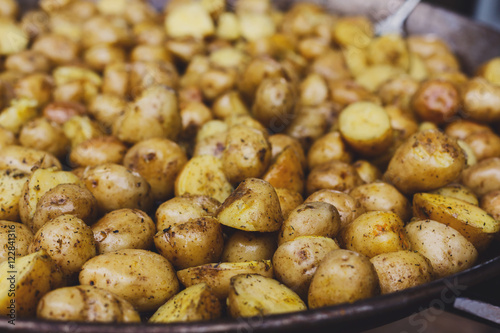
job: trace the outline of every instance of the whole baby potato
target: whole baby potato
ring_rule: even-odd
[[[419,117],[425,121],[430,121],[438,124],[442,124],[450,120],[456,115],[460,108],[461,101],[458,90],[452,83],[442,80],[428,80],[420,85],[419,89],[415,93],[412,100],[412,108]]]
[[[0,263],[22,257],[29,254],[28,248],[33,239],[33,234],[29,228],[23,224],[5,220],[0,220]]]
[[[127,146],[115,137],[111,136],[101,136],[95,137],[82,142],[71,149],[69,156],[69,160],[73,167],[78,167],[96,166],[101,164],[110,163],[121,164],[127,151]]]
[[[40,168],[49,168],[53,167],[57,169],[61,169],[61,164],[55,156],[47,152],[35,149],[14,145],[9,145],[1,148],[0,151],[0,170],[11,169],[16,169],[27,174],[31,174],[36,170]]]
[[[44,72],[48,72],[51,66],[51,65],[47,57],[46,57],[41,53],[31,50],[27,50],[9,55],[5,60],[5,68],[9,70],[13,70],[19,72],[25,73]]]
[[[153,247],[153,238],[156,231],[154,221],[145,213],[137,209],[124,208],[110,212],[103,217],[92,226],[93,232],[98,254],[102,254],[123,249],[141,249],[148,250]]]
[[[44,295],[38,304],[37,309],[37,318],[49,320],[93,322],[140,322],[140,315],[128,301],[104,289],[99,288],[95,286],[80,285],[56,289]]]
[[[361,179],[366,183],[372,183],[382,178],[382,174],[378,167],[368,161],[364,160],[357,160],[353,165]]]
[[[479,197],[480,197],[494,190],[500,190],[500,157],[494,157],[482,161],[464,171],[462,175],[462,183],[469,188]]]
[[[140,312],[149,311],[154,311],[158,308],[179,291],[179,284],[172,265],[167,259],[156,253],[140,249],[126,249],[99,255],[86,262],[79,274],[79,280],[81,285],[93,285],[113,293],[131,303],[136,310]]]
[[[61,127],[54,123],[49,122],[45,117],[39,117],[41,118],[36,118],[24,124],[19,135],[19,143],[23,146],[48,152],[58,157],[62,157],[67,153],[69,142]]]
[[[362,184],[363,182],[353,166],[344,162],[336,160],[332,160],[332,161],[321,164],[311,170],[307,179],[307,184],[306,186],[308,195],[310,195],[317,191],[324,189],[338,190],[339,191],[347,192]]]
[[[275,239],[275,235],[272,233],[262,233],[239,231],[237,231],[229,237],[225,244],[221,259],[222,262],[244,262],[264,260],[269,260],[272,258],[277,246]]]
[[[289,189],[275,188],[276,192],[278,196],[279,202],[284,219],[286,219],[293,209],[304,202],[304,200],[301,194],[296,192]]]
[[[315,141],[309,150],[307,156],[307,160],[309,169],[312,169],[320,164],[328,162],[333,160],[337,160],[348,163],[352,162],[352,154],[349,150],[347,146],[342,139],[340,132],[335,131],[328,133],[322,137]]]

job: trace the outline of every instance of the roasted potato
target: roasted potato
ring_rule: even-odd
[[[300,158],[297,154],[293,147],[286,147],[276,158],[270,165],[267,171],[262,177],[262,179],[270,183],[274,188],[284,188],[289,189],[298,193],[303,193],[305,185],[305,179],[303,167],[302,167]]]
[[[73,167],[84,167],[91,166],[91,167],[107,163],[122,164],[125,155],[127,151],[127,146],[115,137],[111,136],[100,136],[98,137],[94,137],[80,143],[72,148],[69,157],[69,161]]]
[[[332,161],[321,164],[311,170],[307,178],[306,193],[310,195],[317,191],[325,189],[337,190],[339,191],[348,192],[357,186],[361,185],[363,182],[354,168],[350,164],[337,160],[332,160]]]
[[[24,124],[19,134],[19,141],[22,146],[48,152],[49,153],[59,158],[64,156],[68,152],[69,141],[61,127],[58,125],[49,121],[43,117],[36,118]]]
[[[465,201],[473,205],[478,206],[479,204],[478,199],[471,189],[463,185],[455,183],[453,183],[446,186],[440,188],[429,193],[436,194],[447,196]]]
[[[350,150],[342,139],[340,132],[334,131],[326,134],[314,142],[310,148],[307,155],[307,163],[310,170],[319,165],[333,160],[337,160],[348,163],[352,161],[353,157]]]
[[[7,261],[11,261],[29,254],[28,248],[31,243],[33,238],[33,234],[29,228],[23,224],[5,220],[0,220],[0,263]]]
[[[467,82],[462,90],[463,108],[466,116],[472,120],[482,122],[494,122],[500,120],[500,110],[499,106],[500,100],[500,87],[490,82],[483,78],[477,77]]]
[[[268,260],[272,259],[274,253],[275,253],[277,246],[274,233],[260,233],[240,231],[236,231],[228,238],[225,244],[221,259],[222,262],[244,262],[264,260]]]
[[[22,195],[23,188],[25,184],[29,179],[29,175],[15,169],[7,169],[5,170],[0,170],[0,220],[20,221],[19,205]]]
[[[484,160],[473,166],[463,171],[462,178],[462,183],[469,188],[479,197],[480,197],[492,191],[500,189],[500,158],[496,157]]]
[[[287,189],[275,188],[276,192],[278,196],[279,201],[283,217],[286,219],[293,209],[304,202],[304,200],[301,194],[291,190]]]
[[[0,170],[12,169],[16,169],[29,175],[39,169],[45,169],[50,168],[61,169],[61,164],[56,157],[49,153],[35,149],[14,145],[9,145],[0,149]]]
[[[458,90],[452,83],[442,80],[428,80],[420,85],[420,86],[413,96],[411,104],[413,111],[424,121],[430,121],[436,124],[442,124],[451,120],[458,112],[461,106],[461,101]]]

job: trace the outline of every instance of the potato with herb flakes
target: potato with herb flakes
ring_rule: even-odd
[[[264,260],[270,260],[272,257],[277,247],[274,233],[260,233],[254,232],[236,231],[228,238],[225,244],[221,259],[222,262],[244,262]]]
[[[26,174],[30,175],[38,169],[45,169],[52,168],[55,170],[61,170],[61,164],[57,158],[50,153],[36,149],[24,147],[16,145],[9,145],[0,148],[0,170],[15,169]]]
[[[288,189],[276,188],[275,190],[277,194],[284,219],[286,219],[293,209],[304,202],[304,200],[301,194],[294,191]]]
[[[471,189],[461,184],[453,183],[446,186],[440,188],[429,193],[437,194],[454,198],[462,200],[467,202],[475,206],[479,206],[479,202],[478,199]]]
[[[29,254],[28,248],[31,243],[33,238],[33,234],[27,226],[21,223],[0,219],[0,263],[7,261],[17,259]]]
[[[382,178],[382,174],[378,167],[368,161],[364,160],[357,160],[357,161],[353,163],[353,166],[360,177],[365,183],[373,183]]]
[[[263,260],[259,261],[255,261],[231,263],[213,263],[189,268],[177,271],[177,275],[181,283],[187,287],[201,283],[205,283],[210,287],[212,291],[219,299],[223,299],[227,298],[230,290],[230,281],[232,277],[241,274],[258,274],[265,277],[272,278],[273,274],[273,268],[270,260]]]
[[[109,163],[122,164],[125,155],[127,151],[127,147],[123,142],[112,136],[98,136],[84,141],[73,147],[69,155],[69,161],[73,167],[79,167],[96,166],[102,164]]]
[[[5,170],[0,170],[0,220],[21,221],[19,210],[19,203],[21,199],[24,185],[29,180],[29,175],[16,169],[7,169]]]
[[[274,188],[287,188],[298,193],[303,193],[305,186],[305,180],[304,171],[301,164],[300,158],[292,147],[286,147],[276,158],[270,165],[267,171],[262,177],[262,179],[270,183]]]
[[[357,186],[361,185],[363,182],[354,168],[350,164],[337,160],[332,160],[332,161],[321,164],[312,169],[307,177],[306,190],[307,194],[310,195],[317,191],[324,189],[338,190],[339,191],[348,192]]]
[[[494,157],[481,161],[475,165],[465,170],[462,175],[462,183],[469,188],[479,197],[480,197],[492,191],[500,189],[500,158]]]
[[[431,121],[438,125],[448,122],[455,117],[459,110],[462,102],[457,88],[450,82],[443,80],[436,79],[423,82],[413,96],[411,106],[415,113],[424,121]]]
[[[272,131],[279,132],[278,128],[284,128],[288,123],[290,118],[293,113],[295,104],[295,90],[291,83],[287,82],[284,78],[270,78],[268,79],[264,79],[257,88],[255,99],[252,108],[252,113],[254,117],[264,125],[272,130]]]
[[[464,116],[472,120],[482,122],[494,122],[500,120],[500,109],[499,105],[500,101],[500,86],[494,84],[481,77],[476,77],[467,82],[462,90],[463,107],[464,111]]]
[[[307,159],[309,170],[321,164],[334,160],[350,163],[352,161],[353,157],[351,152],[345,143],[342,139],[340,132],[334,131],[326,134],[314,142],[308,152]]]

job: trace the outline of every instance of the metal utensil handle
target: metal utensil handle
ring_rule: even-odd
[[[387,18],[380,22],[375,25],[375,31],[377,35],[381,35],[391,33],[401,33],[403,25],[405,21],[415,8],[420,2],[422,0],[406,0],[397,10],[394,14],[391,15]]]

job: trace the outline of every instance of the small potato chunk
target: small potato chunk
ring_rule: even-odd
[[[381,107],[373,103],[367,102],[357,102],[347,107],[340,113],[339,120],[339,129],[343,139],[357,152],[366,156],[375,156],[385,151],[392,144],[392,128],[390,123],[390,119],[386,111]]]
[[[367,51],[369,64],[370,63],[374,65],[381,64],[392,65],[403,69],[404,70],[408,70],[410,65],[410,54],[405,39],[399,34],[386,34],[372,40]]]
[[[281,230],[278,236],[278,244],[280,245],[288,241],[290,241],[300,236],[320,236],[332,238],[336,236],[340,228],[340,216],[336,208],[331,204],[324,202],[308,202],[296,207],[289,215],[282,225]]]
[[[240,231],[237,231],[230,236],[225,245],[221,258],[221,262],[244,262],[264,260],[269,260],[272,258],[277,246],[274,233],[260,233]]]
[[[420,85],[419,89],[414,94],[411,105],[416,114],[424,121],[431,121],[438,125],[450,121],[458,112],[461,106],[461,101],[458,90],[452,83],[442,80],[428,80]]]
[[[84,187],[76,184],[60,184],[45,192],[39,199],[30,225],[34,232],[38,231],[44,224],[57,217],[62,215],[69,214],[83,220],[86,224],[90,224],[94,223],[97,216],[97,201],[90,191]]]
[[[304,200],[301,194],[291,190],[287,189],[275,188],[276,192],[278,196],[280,205],[284,219],[286,219],[293,209],[304,202]]]
[[[19,258],[29,254],[28,248],[33,239],[33,234],[29,228],[23,224],[5,220],[0,220],[0,263],[7,261],[10,259]]]
[[[237,229],[247,231],[270,232],[276,231],[280,229],[283,219],[278,197],[273,187],[266,181],[254,178],[249,178],[239,184],[235,190],[223,203],[218,210],[217,217],[221,224]]]
[[[137,209],[133,209],[125,208],[108,213],[92,226],[92,230],[96,244],[98,254],[102,254],[124,249],[139,249],[150,250],[153,246],[153,238],[156,232],[153,220],[145,213]]]
[[[500,220],[500,191],[496,190],[497,191],[492,191],[488,193],[482,197],[480,203],[480,207],[490,215],[496,220]]]
[[[59,125],[49,122],[46,118],[40,117],[41,118],[36,118],[24,124],[19,134],[19,141],[21,145],[27,147],[49,152],[55,156],[62,157],[67,153],[69,142],[61,127]]]
[[[69,139],[72,148],[73,148],[86,141],[90,139],[99,137],[105,135],[98,123],[86,116],[74,116],[63,124],[63,129],[65,136]]]
[[[0,35],[7,37],[1,39],[0,44],[0,55],[8,55],[23,51],[27,48],[29,41],[29,37],[27,33],[13,20],[4,17],[0,17]]]
[[[441,278],[464,270],[471,267],[476,261],[478,253],[471,242],[470,242],[457,231],[451,227],[441,223],[431,220],[425,220],[421,221],[416,221],[409,223],[406,227],[407,238],[410,244],[412,250],[417,251],[428,259],[431,263],[436,278]]]
[[[496,157],[494,158],[486,159],[471,167],[463,171],[462,178],[462,183],[469,188],[479,197],[480,197],[494,190],[500,190],[500,158]]]
[[[16,134],[18,134],[25,123],[30,120],[37,116],[37,100],[22,98],[18,100],[14,100],[10,101],[10,106],[4,109],[0,114],[0,123],[2,127]]]
[[[305,186],[305,180],[304,171],[302,167],[300,159],[293,147],[286,147],[277,157],[273,163],[270,166],[267,171],[262,177],[262,179],[270,183],[274,188],[286,188],[299,193],[303,193]]]
[[[177,5],[168,13],[165,19],[165,28],[168,36],[173,38],[184,37],[189,37],[202,38],[213,35],[215,32],[215,27],[209,12],[205,9],[201,3],[195,2],[190,2]]]
[[[379,291],[378,277],[375,269],[368,258],[358,253],[348,250],[338,249],[330,252],[326,255],[319,265],[313,278],[309,288],[308,299],[308,304],[311,309],[327,306],[345,303],[352,303],[358,300],[375,296]]]
[[[222,253],[224,240],[221,225],[214,217],[202,217],[188,220],[187,222],[180,224],[176,224],[166,229],[158,231],[154,237],[154,241],[156,248],[160,254],[166,258],[178,269],[183,269],[218,261]]]
[[[214,198],[220,202],[222,202],[230,195],[233,190],[231,184],[227,179],[224,173],[223,164],[220,159],[210,155],[200,155],[192,158],[187,162],[177,177],[175,183],[175,195],[180,196],[186,194],[199,195],[203,195]]]
[[[43,116],[50,121],[55,123],[59,125],[62,125],[73,117],[76,116],[84,116],[86,113],[86,109],[84,105],[76,102],[64,101],[59,101],[48,104],[43,110]]]
[[[286,242],[279,246],[274,255],[272,260],[274,273],[277,279],[298,294],[302,299],[306,299],[310,283],[315,273],[317,268],[328,252],[339,249],[339,247],[335,240],[327,237],[317,236],[301,236]]]
[[[365,160],[357,160],[353,165],[361,179],[366,183],[373,183],[382,178],[382,174],[378,168],[373,164]]]
[[[496,57],[488,61],[479,68],[477,72],[478,75],[483,77],[490,82],[497,85],[500,85],[500,57]]]
[[[454,198],[462,200],[467,202],[475,206],[479,206],[479,202],[478,199],[471,189],[465,186],[460,184],[453,183],[446,186],[440,188],[429,193],[437,194]]]
[[[15,260],[15,273],[12,273],[12,268],[9,268],[9,261],[4,261],[0,266],[0,315],[7,316],[10,314],[21,317],[29,317],[34,315],[39,300],[48,292],[53,288],[54,277],[52,275],[54,264],[47,252],[43,250],[38,252],[24,256]],[[15,289],[15,299],[12,295],[12,289]]]
[[[79,46],[77,42],[73,41],[68,37],[62,35],[54,34],[44,34],[38,37],[34,42],[32,46],[32,50],[36,51],[42,54],[55,64],[67,64],[76,59],[79,52]]]
[[[400,146],[396,151],[390,162],[384,177],[388,182],[392,184],[400,191],[404,194],[414,193],[420,191],[429,191],[439,188],[448,184],[457,178],[460,174],[465,165],[465,155],[463,151],[454,139],[436,130],[425,130],[414,135]]]
[[[15,169],[26,174],[30,175],[35,171],[39,169],[53,168],[60,170],[62,165],[56,157],[49,153],[35,149],[14,145],[9,145],[0,149],[0,170]]]
[[[250,317],[260,315],[267,315],[300,311],[307,310],[307,307],[297,294],[274,279],[268,278],[255,274],[242,274],[231,278],[231,285],[227,302],[229,314],[234,318],[245,317]]]
[[[254,103],[252,109],[253,116],[264,125],[273,131],[276,132],[288,125],[294,109],[295,103],[295,92],[291,83],[287,82],[284,78],[270,78],[262,81],[257,89]]]
[[[467,82],[462,90],[463,108],[465,112],[464,116],[476,121],[489,123],[490,122],[495,122],[500,120],[500,86],[491,83],[483,78],[477,77]]]
[[[29,252],[33,253],[44,249],[60,268],[65,277],[70,278],[79,273],[84,263],[96,255],[96,246],[91,228],[85,224],[82,220],[72,215],[61,215],[45,224],[37,231],[29,248]]]
[[[140,322],[140,315],[128,301],[106,290],[94,286],[80,285],[56,289],[46,294],[40,301],[37,308],[37,318],[49,320],[70,321],[95,322],[109,323],[122,322],[126,323],[135,322]]]
[[[492,235],[500,231],[500,221],[497,221],[480,208],[462,200],[447,196],[437,194],[423,193],[416,193],[413,198],[413,215],[420,219],[430,219],[444,224],[450,226],[462,234],[467,240],[471,242],[478,251],[484,251],[487,247],[492,239]]]
[[[93,167],[85,169],[83,176],[83,181],[85,185],[92,193],[98,202],[99,212],[104,213],[123,208],[128,208],[139,209],[147,212],[152,207],[153,201],[150,184],[139,174],[129,170],[124,166],[110,163],[106,163]]]
[[[111,136],[99,136],[84,141],[73,147],[69,156],[69,160],[72,166],[77,167],[97,166],[97,165],[109,163],[121,164],[127,151],[127,146],[115,137]]]
[[[265,277],[272,278],[273,274],[272,264],[270,260],[263,260],[261,261],[255,261],[235,263],[215,263],[193,267],[178,271],[177,275],[180,281],[184,286],[189,287],[201,283],[205,283],[209,286],[211,290],[219,299],[223,299],[227,298],[230,290],[230,281],[232,277],[241,274],[258,274]]]
[[[375,211],[371,211],[360,216],[353,221],[341,231],[340,238],[346,249],[358,252],[370,258],[380,254],[405,250],[410,249],[404,229],[404,224],[400,217],[394,213],[390,212]]]
[[[8,169],[6,170],[0,170],[0,220],[20,221],[19,205],[22,195],[23,187],[30,177],[23,172],[13,169]]]
[[[88,110],[91,115],[102,125],[109,130],[112,128],[113,124],[126,109],[127,103],[125,99],[121,97],[114,94],[100,94],[95,96],[93,100],[88,104]]]
[[[158,309],[149,320],[150,323],[160,323],[183,322],[199,321],[216,319],[221,316],[221,304],[219,300],[211,291],[206,283],[200,283],[187,288],[176,295]]]
[[[386,253],[375,256],[370,260],[374,267],[377,273],[380,285],[381,293],[384,294],[395,292],[430,282],[433,278],[433,270],[429,260],[417,252],[405,251],[398,251],[396,252]]]
[[[307,159],[309,170],[319,165],[333,160],[337,160],[348,163],[352,162],[352,155],[344,141],[342,139],[340,132],[336,131],[328,133],[314,142],[308,152]]]
[[[317,191],[324,189],[329,189],[347,192],[362,184],[363,182],[354,168],[347,163],[333,159],[332,161],[321,164],[312,169],[307,179],[306,192],[310,195]]]
[[[131,303],[137,311],[141,312],[148,311],[154,311],[158,308],[179,291],[179,284],[172,265],[167,259],[156,253],[139,249],[125,249],[100,255],[86,262],[79,275],[79,280],[82,285],[93,285],[113,293]]]
[[[402,221],[409,221],[411,217],[411,205],[407,198],[403,195],[392,185],[382,182],[375,182],[373,183],[361,185],[353,189],[349,194],[360,202],[367,212],[372,211],[389,211],[398,215]]]
[[[38,52],[31,50],[26,50],[24,51],[9,55],[5,60],[5,67],[6,69],[24,73],[47,72],[50,70],[51,65],[48,59],[42,54]]]
[[[273,134],[268,139],[271,146],[272,152],[272,158],[274,159],[289,146],[291,147],[299,159],[303,169],[305,170],[307,167],[307,162],[304,150],[298,140],[289,136],[285,134]]]

